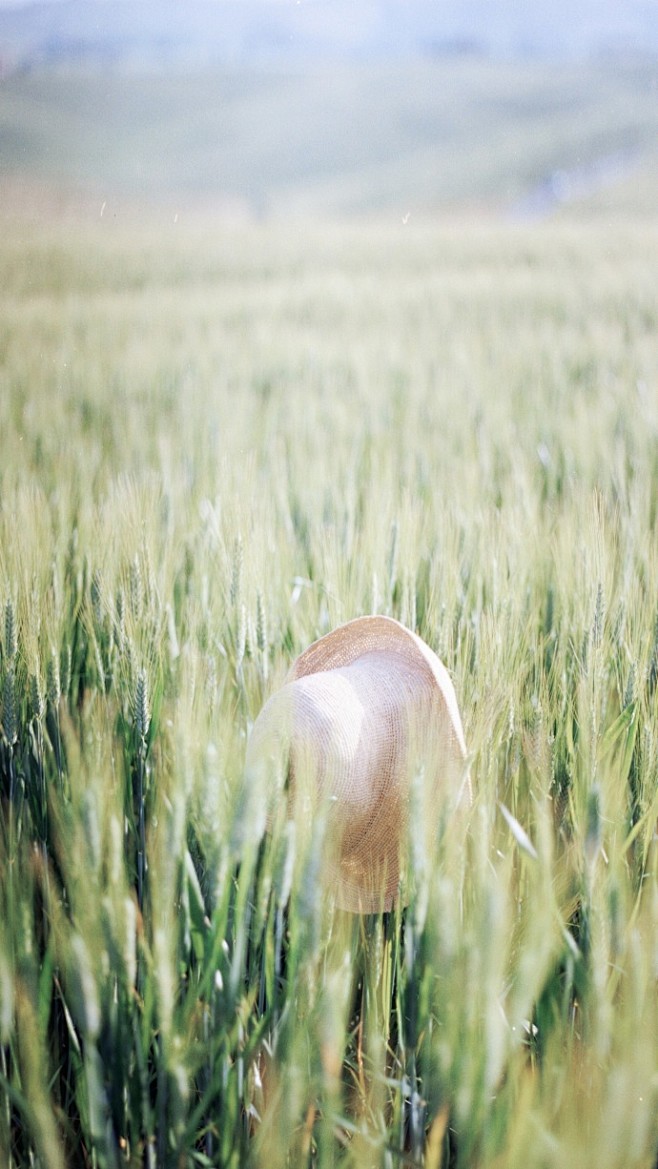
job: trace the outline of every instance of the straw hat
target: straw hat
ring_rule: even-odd
[[[411,821],[413,831],[432,829],[448,800],[448,811],[471,801],[464,737],[454,689],[445,667],[421,639],[392,618],[375,616],[354,619],[315,642],[295,661],[283,687],[267,701],[254,725],[247,752],[246,775],[249,782],[265,779],[269,786],[270,821],[277,794],[287,788],[289,813],[306,825],[325,814],[329,879],[339,908],[364,914],[391,908],[395,898]]]

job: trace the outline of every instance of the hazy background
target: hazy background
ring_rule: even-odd
[[[658,199],[658,2],[553,0],[526,6],[493,0],[259,0],[151,3],[147,0],[52,0],[48,3],[0,5],[0,198],[75,197],[99,202],[171,203],[181,210],[203,204],[244,216],[437,215],[464,211],[536,219],[568,206],[589,214],[653,215]]]

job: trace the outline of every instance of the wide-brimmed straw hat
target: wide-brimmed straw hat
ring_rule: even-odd
[[[255,721],[248,748],[246,770],[247,782],[265,769],[271,808],[283,788],[287,789],[290,812],[309,824],[318,814],[326,814],[327,878],[338,908],[366,914],[392,908],[400,882],[401,864],[410,831],[423,831],[471,797],[463,730],[453,684],[442,662],[418,636],[390,617],[374,616],[354,619],[315,642],[295,661],[282,688],[272,695]]]

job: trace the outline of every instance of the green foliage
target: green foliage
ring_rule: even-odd
[[[203,223],[172,239],[147,223],[138,232],[46,226],[1,242],[0,551],[0,1158],[7,1166],[268,1166],[588,1167],[653,1169],[658,1151],[657,827],[658,363],[655,230],[552,228],[546,231],[348,228],[298,234],[255,228],[225,234]],[[405,881],[410,904],[383,918],[353,919],[332,909],[318,861],[320,824],[304,840],[281,812],[265,835],[241,781],[246,738],[262,703],[301,649],[338,622],[376,610],[413,624],[451,670],[464,715],[475,798],[466,838],[448,821],[412,829]]]

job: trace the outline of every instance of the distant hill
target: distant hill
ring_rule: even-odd
[[[281,214],[430,213],[450,207],[487,207],[526,217],[542,216],[567,203],[597,200],[602,189],[617,189],[622,210],[658,205],[658,0],[538,0],[527,6],[504,0],[159,0],[60,0],[0,10],[0,204],[14,182],[34,189],[86,192],[98,199],[212,201],[254,215]]]
[[[5,72],[38,64],[82,62],[95,64],[169,66],[217,63],[245,64],[318,60],[381,60],[423,55],[479,54],[511,58],[530,57],[585,58],[636,50],[658,53],[658,20],[656,0],[537,0],[525,6],[506,0],[241,0],[61,0],[56,3],[31,3],[15,8],[0,8],[0,63]]]
[[[88,193],[95,205],[118,199],[172,202],[181,209],[206,201],[253,215],[433,214],[441,209],[471,207],[537,217],[570,200],[588,198],[626,179],[624,207],[634,211],[636,178],[642,177],[644,205],[657,207],[658,61],[640,59],[615,65],[452,57],[367,63],[340,62],[305,65],[218,65],[172,70],[98,68],[84,65],[14,71],[0,85],[0,204],[9,180],[24,181],[42,189],[65,188]]]

